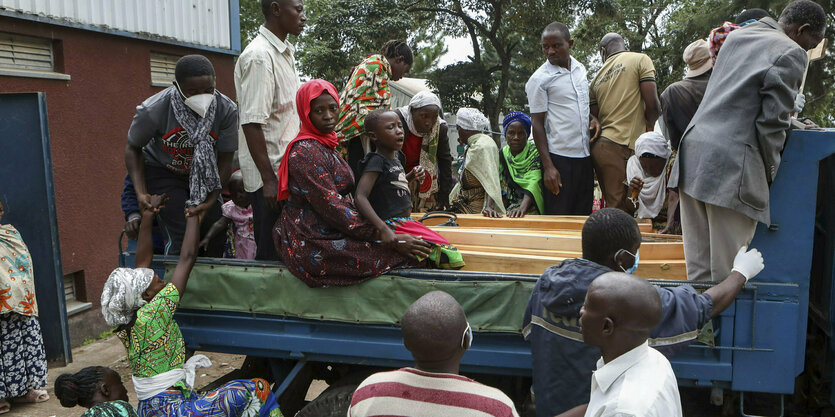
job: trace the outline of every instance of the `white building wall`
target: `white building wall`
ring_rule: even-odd
[[[219,48],[230,49],[230,19],[229,0],[0,0],[0,8],[84,25],[88,25],[134,33],[142,35]]]

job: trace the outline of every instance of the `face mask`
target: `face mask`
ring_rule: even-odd
[[[633,256],[634,258],[634,264],[628,269],[624,269],[621,265],[620,267],[623,271],[624,272],[628,274],[633,274],[638,267],[639,265],[639,251],[638,251],[633,255],[628,251],[622,249],[616,253],[615,257],[615,261],[617,262],[617,258],[620,253],[623,252],[627,253]],[[618,265],[620,265],[619,262]]]
[[[469,323],[467,323],[467,327],[464,331],[462,335],[461,345],[464,350],[469,349],[472,345],[473,338],[473,334],[472,329]]]
[[[205,118],[207,112],[214,98],[214,94],[203,93],[205,94],[198,94],[185,98],[184,101],[185,105],[195,112],[198,115],[202,118]],[[185,96],[180,89],[178,84],[174,84],[177,85],[178,90],[183,97]]]

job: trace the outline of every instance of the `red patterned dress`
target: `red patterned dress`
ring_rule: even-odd
[[[276,246],[285,264],[292,273],[311,287],[351,285],[385,273],[394,268],[419,266],[416,262],[379,243],[374,243],[377,233],[376,228],[360,216],[349,194],[354,190],[354,178],[350,167],[336,152],[314,140],[300,140],[285,155],[289,164],[289,186],[290,196],[275,227]]]

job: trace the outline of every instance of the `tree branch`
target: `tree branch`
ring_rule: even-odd
[[[461,19],[466,23],[468,22],[479,29],[480,32],[486,33],[488,32],[487,28],[482,24],[468,15],[462,11],[457,11],[446,8],[440,7],[416,7],[411,10],[417,11],[435,13],[442,13],[457,17]]]

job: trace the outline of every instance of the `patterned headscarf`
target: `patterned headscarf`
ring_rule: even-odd
[[[214,96],[205,117],[202,118],[186,107],[184,100],[177,88],[172,86],[168,92],[176,120],[188,134],[190,142],[194,148],[191,170],[189,176],[189,187],[190,193],[189,198],[186,202],[186,206],[195,206],[204,202],[209,193],[221,188],[221,184],[213,145],[215,140],[209,133],[214,122],[219,92],[215,91]]]
[[[465,107],[459,109],[456,115],[457,120],[456,125],[462,129],[471,131],[484,132],[490,132],[490,124],[488,119],[478,109]]]
[[[147,303],[142,298],[142,293],[147,289],[154,277],[154,271],[146,268],[117,268],[110,275],[104,287],[101,297],[102,313],[108,325],[113,327],[129,323],[134,311]]]
[[[522,123],[526,131],[528,136],[530,136],[532,127],[532,122],[530,116],[525,113],[521,112],[513,111],[506,114],[503,120],[503,130],[506,131],[509,125],[514,122],[518,121]]]
[[[722,26],[712,29],[708,37],[708,44],[709,52],[712,62],[715,64],[720,49],[729,34],[733,31],[740,28],[742,26],[729,22],[725,21]]]

